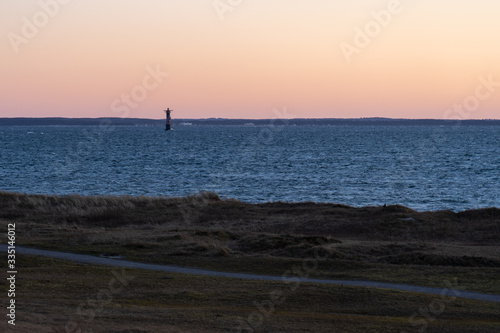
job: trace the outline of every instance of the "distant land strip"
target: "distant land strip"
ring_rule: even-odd
[[[267,126],[271,125],[306,126],[451,126],[500,126],[500,120],[491,119],[477,120],[451,120],[429,119],[404,119],[382,118],[306,118],[284,119],[235,119],[217,118],[195,119],[174,119],[172,121],[173,126],[193,125],[194,126],[216,126],[220,125],[243,126]],[[43,118],[31,118],[17,117],[15,118],[0,118],[0,126],[164,126],[165,119],[121,118],[63,118],[59,117]]]

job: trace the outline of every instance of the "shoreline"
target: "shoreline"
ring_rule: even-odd
[[[272,125],[295,126],[440,126],[453,127],[458,125],[465,126],[500,126],[500,119],[422,119],[388,118],[375,117],[373,118],[302,118],[280,119],[279,124],[275,124],[276,119],[244,119],[222,118],[206,118],[202,119],[180,118],[176,118],[172,119],[172,125],[183,127],[182,123],[189,123],[195,126],[268,126]],[[0,127],[5,126],[45,126],[49,125],[78,126],[101,126],[105,124],[107,126],[164,126],[165,119],[133,118],[104,117],[100,118],[76,118],[54,117],[39,118],[21,117],[0,118]]]

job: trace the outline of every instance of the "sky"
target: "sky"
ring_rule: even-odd
[[[3,0],[0,6],[0,117],[109,117],[164,118],[163,110],[169,107],[176,118],[351,118],[374,117],[454,119],[500,119],[500,0],[126,0]]]

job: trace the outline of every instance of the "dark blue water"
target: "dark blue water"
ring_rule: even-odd
[[[160,127],[115,127],[106,129],[97,127],[0,127],[0,190],[33,193],[53,194],[183,196],[205,190],[217,192],[221,196],[249,202],[284,201],[307,201],[340,203],[354,206],[400,204],[419,210],[451,209],[456,211],[465,209],[500,206],[500,128],[476,126],[422,127],[345,127],[271,126],[267,127],[195,126],[179,126],[167,133]]]

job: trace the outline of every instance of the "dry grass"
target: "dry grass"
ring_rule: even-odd
[[[16,222],[18,245],[98,255],[120,255],[130,260],[178,265],[230,271],[281,275],[319,251],[327,256],[309,276],[322,278],[370,280],[440,287],[456,278],[466,290],[500,294],[500,286],[496,277],[500,272],[500,209],[494,208],[456,213],[449,211],[419,212],[400,206],[354,208],[342,205],[307,203],[283,203],[247,204],[234,200],[222,200],[212,192],[183,198],[49,196],[16,194],[0,192],[0,224]],[[125,332],[131,328],[148,332],[215,332],[233,331],[236,318],[252,311],[252,301],[262,299],[269,290],[278,286],[272,283],[247,282],[201,277],[164,277],[159,273],[136,271],[142,282],[119,297],[106,313],[92,324],[96,332]],[[416,327],[408,326],[408,315],[432,300],[428,297],[364,289],[316,286],[303,288],[263,326],[261,332],[332,332],[335,327],[338,332],[383,332],[418,331]],[[23,311],[46,314],[54,326],[69,316],[67,308],[72,309],[104,280],[107,269],[24,257]],[[461,301],[449,307],[440,320],[429,323],[428,332],[445,331],[449,326],[452,332],[498,332],[498,319],[491,315],[495,310],[498,315],[498,305]],[[96,276],[95,281],[84,276]],[[49,295],[60,295],[52,300]]]
[[[53,249],[94,254],[118,254],[130,259],[147,262],[173,264],[222,270],[281,274],[286,265],[310,257],[317,250],[329,253],[329,259],[324,265],[326,269],[317,271],[317,277],[330,277],[371,278],[366,272],[375,272],[372,277],[385,280],[426,283],[450,270],[471,283],[477,291],[500,292],[500,287],[478,279],[478,270],[496,273],[500,267],[500,210],[495,208],[455,213],[448,211],[420,213],[401,206],[352,208],[344,205],[304,203],[270,203],[253,205],[231,200],[221,200],[216,194],[207,192],[184,198],[50,196],[16,194],[0,192],[0,220],[19,223],[18,236],[21,244]],[[407,277],[394,271],[407,271],[412,274]],[[387,271],[386,278],[380,276],[380,271]],[[425,277],[417,272],[426,272]]]
[[[100,227],[113,228],[134,225],[145,227],[152,225],[174,226],[182,228],[193,227],[220,230],[262,232],[280,235],[293,234],[350,238],[369,240],[414,241],[443,241],[477,243],[481,245],[498,244],[500,232],[500,209],[493,208],[456,213],[449,211],[427,212],[417,212],[402,206],[351,208],[347,206],[331,204],[301,203],[285,203],[247,204],[234,200],[221,200],[216,193],[206,192],[184,198],[118,197],[49,196],[14,194],[0,191],[0,219],[12,221],[46,222],[61,225],[65,223],[91,227]]]
[[[15,332],[65,332],[64,326],[74,321],[83,332],[155,333],[160,332],[238,332],[239,322],[260,311],[255,303],[266,304],[271,298],[271,293],[282,293],[273,310],[254,331],[257,332],[284,332],[288,333],[309,332],[417,332],[427,324],[426,332],[498,332],[500,325],[498,317],[499,305],[495,304],[461,299],[446,300],[444,310],[438,315],[429,313],[431,320],[418,313],[420,309],[429,309],[439,297],[376,289],[308,284],[294,285],[277,282],[249,281],[127,270],[124,274],[135,277],[121,291],[113,294],[109,302],[99,303],[99,292],[108,288],[109,282],[113,277],[112,268],[81,265],[57,260],[20,256],[22,276],[18,283],[18,325]],[[89,300],[95,300],[96,307],[85,306],[84,310],[95,310],[95,317],[91,318],[87,312],[78,312],[78,307]],[[0,327],[9,333],[3,320]],[[411,321],[412,314],[417,316]],[[5,280],[0,285],[5,286]]]

